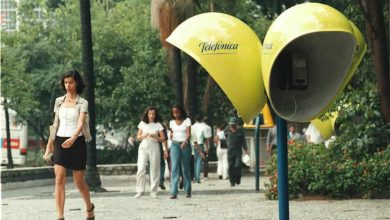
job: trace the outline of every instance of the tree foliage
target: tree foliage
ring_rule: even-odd
[[[154,105],[163,109],[167,108],[172,97],[166,75],[166,69],[163,51],[160,47],[158,34],[149,27],[149,6],[146,1],[134,1],[112,2],[108,5],[95,0],[92,4],[92,24],[96,80],[96,91],[97,123],[114,127],[128,127],[138,121],[146,105]],[[2,95],[9,98],[9,107],[17,111],[19,116],[28,122],[41,137],[45,139],[52,119],[53,105],[54,98],[63,94],[60,88],[58,80],[62,73],[71,68],[81,69],[80,22],[78,3],[71,1],[62,1],[58,4],[51,0],[48,8],[44,2],[24,1],[19,11],[22,17],[18,32],[2,32]],[[44,12],[39,18],[34,16],[32,12],[38,5]]]
[[[123,129],[134,133],[144,108],[152,104],[159,109],[165,121],[169,119],[169,107],[175,102],[173,85],[169,78],[165,51],[161,46],[159,34],[150,27],[150,2],[142,0],[116,0],[108,1],[94,0],[92,4],[92,26],[94,53],[94,70],[96,78],[96,120],[97,124]],[[8,107],[17,111],[19,116],[26,121],[43,140],[47,135],[48,127],[52,120],[54,98],[63,94],[58,81],[60,75],[68,69],[73,68],[81,69],[81,50],[79,6],[77,1],[51,0],[21,1],[20,14],[21,18],[18,32],[2,32],[2,96],[8,97]],[[372,168],[378,162],[389,148],[389,128],[385,126],[381,120],[377,87],[371,56],[372,51],[368,50],[357,72],[341,97],[336,101],[334,109],[339,111],[339,134],[337,140],[328,151],[332,154],[321,155],[331,161],[350,167],[352,159],[358,166],[371,161]],[[201,0],[197,6],[198,13],[210,12],[210,1],[214,4],[213,11],[226,13],[238,17],[254,30],[262,41],[271,22],[285,7],[303,1],[219,0],[211,1]],[[227,120],[233,107],[220,88],[214,85],[207,114],[212,125]],[[326,3],[340,10],[364,32],[364,17],[356,1],[352,0],[342,1],[323,1],[318,2]],[[198,67],[198,94],[203,94],[205,90],[208,74],[202,67]],[[32,10],[39,6],[43,11],[39,17]],[[202,99],[198,96],[198,106],[202,106]],[[313,149],[309,147],[305,152],[313,153]],[[310,162],[303,167],[314,167]],[[324,152],[318,149],[315,153],[318,162],[317,153]],[[344,192],[339,190],[335,194],[340,195]],[[312,186],[317,189],[324,185]],[[374,177],[369,180],[375,182]],[[321,170],[320,164],[317,168]]]

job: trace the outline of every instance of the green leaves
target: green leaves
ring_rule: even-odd
[[[170,106],[169,100],[173,100],[166,74],[165,55],[162,51],[158,33],[150,28],[149,17],[149,2],[140,1],[125,1],[108,5],[92,2],[92,23],[96,85],[97,123],[119,127],[126,127],[139,121],[140,116],[147,104],[158,106],[162,109]],[[46,8],[45,1],[25,1],[21,13],[30,19],[21,20],[19,32],[2,33],[2,58],[4,62],[2,66],[2,94],[9,99],[9,106],[18,112],[19,116],[28,121],[30,125],[37,127],[36,132],[44,137],[51,119],[54,98],[63,94],[60,87],[58,79],[61,74],[71,68],[80,69],[81,59],[79,6],[77,1],[49,1],[50,8]],[[37,3],[43,10],[42,17],[31,16]]]

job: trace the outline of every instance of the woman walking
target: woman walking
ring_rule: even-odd
[[[217,130],[215,138],[215,142],[217,146],[217,156],[218,160],[217,167],[217,173],[219,177],[219,179],[225,179],[225,181],[228,177],[228,160],[227,147],[227,143],[226,138],[224,133],[225,125],[221,123],[218,127]]]
[[[95,220],[94,205],[91,201],[90,197],[89,188],[84,179],[86,166],[87,155],[86,142],[92,139],[89,128],[88,106],[88,102],[80,96],[85,86],[81,76],[77,70],[71,70],[63,75],[61,82],[62,87],[66,93],[66,95],[56,98],[54,107],[55,117],[54,122],[50,129],[50,134],[45,153],[43,157],[46,160],[52,159],[54,164],[55,180],[55,199],[57,210],[58,220],[64,220],[66,169],[71,169],[73,172],[73,177],[74,183],[78,189],[84,201],[87,212],[87,220]]]
[[[165,136],[163,131],[164,129],[161,123],[161,118],[156,108],[152,107],[148,107],[144,112],[141,121],[138,126],[137,139],[141,141],[138,152],[137,168],[137,172],[136,181],[137,179],[136,187],[137,195],[136,193],[135,198],[141,197],[145,190],[145,184],[146,168],[149,161],[150,167],[150,196],[154,198],[157,197],[157,190],[159,185],[160,175],[160,147],[159,142],[165,142]],[[167,149],[163,149],[165,159],[167,156]]]
[[[191,122],[189,118],[187,118],[184,109],[178,105],[174,105],[171,109],[171,115],[172,119],[169,124],[171,142],[170,153],[171,161],[172,165],[171,182],[171,199],[176,199],[178,192],[179,176],[180,164],[182,164],[184,183],[184,189],[187,198],[191,197],[191,175],[190,171],[191,149],[189,142],[191,131]]]

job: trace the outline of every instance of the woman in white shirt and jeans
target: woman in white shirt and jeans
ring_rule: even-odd
[[[160,147],[158,142],[162,142],[165,141],[165,136],[163,132],[163,127],[161,123],[161,118],[156,108],[152,107],[149,107],[144,111],[142,119],[138,126],[137,139],[141,141],[138,152],[136,183],[136,193],[135,198],[140,198],[145,190],[145,182],[146,168],[149,160],[150,166],[150,194],[154,199],[157,195],[157,191],[159,183],[160,175]],[[164,158],[168,157],[167,156],[167,149],[164,149]]]
[[[190,169],[191,151],[191,147],[189,141],[191,134],[191,120],[186,117],[186,113],[182,107],[178,105],[174,105],[171,109],[171,113],[172,119],[169,124],[171,142],[170,153],[171,161],[172,165],[171,182],[171,199],[176,199],[178,192],[179,176],[180,162],[182,165],[184,181],[184,189],[187,198],[191,197],[191,176]]]

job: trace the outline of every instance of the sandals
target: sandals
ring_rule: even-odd
[[[95,207],[93,203],[92,202],[92,207],[91,208],[87,210],[87,212],[91,212],[94,211]],[[87,217],[87,220],[95,220],[95,216],[91,217]]]
[[[91,208],[87,210],[87,212],[91,212],[94,211],[95,207],[93,203],[92,202],[92,207]],[[87,220],[95,220],[95,216],[91,217],[87,217]],[[59,218],[56,220],[66,220],[63,218]]]

